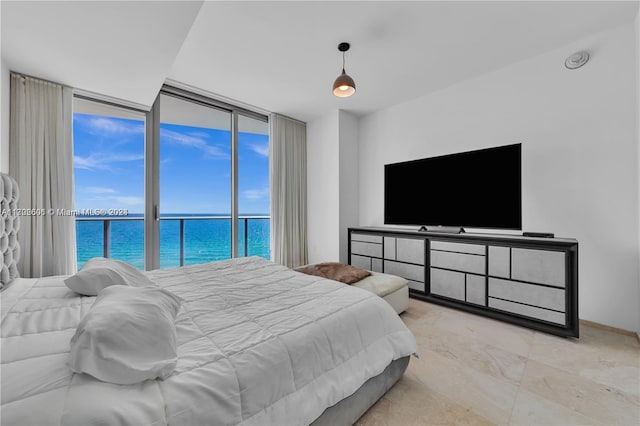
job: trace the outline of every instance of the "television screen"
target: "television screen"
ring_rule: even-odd
[[[522,226],[521,177],[521,144],[510,145],[385,165],[384,224],[427,226],[446,226],[521,230]]]

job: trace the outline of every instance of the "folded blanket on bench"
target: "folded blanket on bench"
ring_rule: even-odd
[[[296,271],[311,275],[318,276],[348,284],[356,283],[366,277],[371,275],[371,272],[351,265],[344,264],[337,262],[326,262],[316,264],[303,266],[295,269]]]

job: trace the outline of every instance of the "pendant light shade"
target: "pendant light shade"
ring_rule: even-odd
[[[338,49],[343,55],[343,66],[341,75],[337,77],[333,85],[333,94],[338,97],[348,97],[354,94],[356,90],[355,82],[354,82],[353,78],[346,74],[344,67],[345,57],[344,59],[345,52],[349,50],[350,46],[349,43],[343,42],[338,45]]]
[[[354,94],[356,90],[354,81],[343,69],[341,74],[335,81],[333,85],[333,94],[338,97],[348,97]]]

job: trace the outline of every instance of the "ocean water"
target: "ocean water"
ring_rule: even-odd
[[[184,224],[184,265],[189,265],[231,258],[231,221],[228,217],[209,215],[210,219],[199,219],[189,218],[197,215],[172,215],[185,217]],[[122,260],[132,264],[140,269],[144,269],[144,222],[140,216],[129,216],[130,219],[110,220],[110,258]],[[270,259],[270,218],[249,218],[245,219],[241,217],[239,221],[239,246],[238,250],[239,256],[258,256]],[[78,270],[91,258],[104,256],[103,248],[104,244],[104,222],[101,218],[94,220],[76,220],[76,229]],[[180,267],[180,220],[168,216],[160,220],[160,268]],[[245,246],[245,231],[247,242]]]

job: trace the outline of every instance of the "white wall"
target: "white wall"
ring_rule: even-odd
[[[358,193],[359,189],[358,180],[358,127],[359,123],[358,118],[340,109],[339,114],[339,204],[339,219],[340,225],[338,246],[339,244],[339,261],[343,263],[348,263],[348,246],[340,243],[348,240],[348,228],[351,226],[357,226],[359,221],[358,200]]]
[[[316,120],[307,123],[307,203],[308,249],[309,263],[314,263],[332,261],[338,261],[340,256],[339,187],[339,111],[335,110]]]
[[[579,313],[581,318],[629,330],[638,329],[639,294],[639,198],[636,84],[636,59],[638,54],[634,24],[591,36],[548,53],[390,108],[378,111],[361,119],[359,131],[360,145],[360,225],[383,225],[383,165],[387,163],[521,142],[523,146],[523,230],[552,232],[561,237],[575,237],[579,242]],[[591,59],[583,68],[568,71],[563,64],[567,56],[583,48],[591,51]],[[436,183],[425,183],[423,196],[428,196],[428,186]]]
[[[4,59],[0,59],[0,172],[9,173],[9,102],[10,96],[10,73]]]
[[[335,110],[307,124],[307,144],[308,238],[309,263],[336,261],[347,263],[348,257],[347,246],[341,243],[347,240],[347,228],[358,225],[358,118],[342,110]]]

